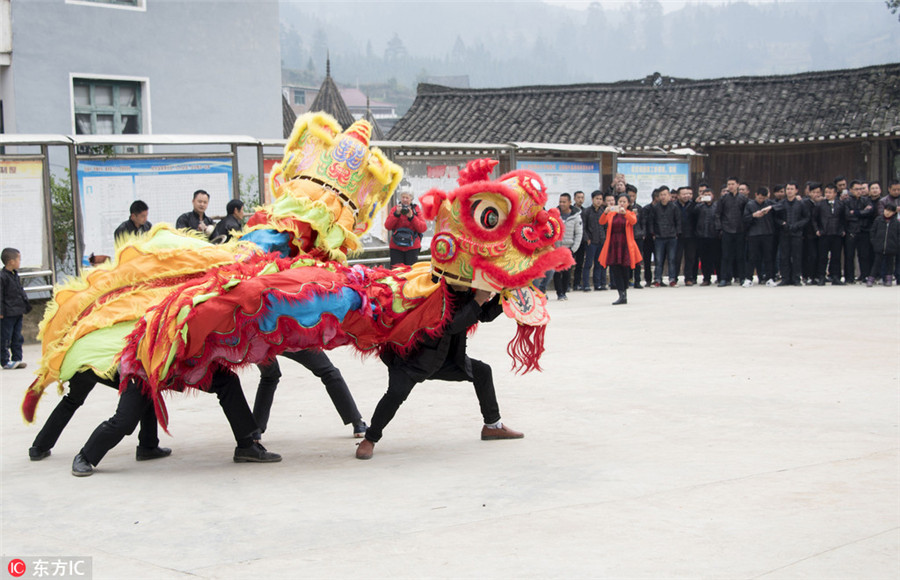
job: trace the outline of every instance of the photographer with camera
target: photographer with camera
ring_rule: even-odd
[[[411,265],[416,263],[421,246],[422,234],[426,231],[427,225],[425,219],[420,215],[418,206],[413,201],[413,197],[408,185],[404,188],[401,184],[400,203],[391,210],[384,224],[385,229],[390,230],[390,261],[391,267],[398,265]]]

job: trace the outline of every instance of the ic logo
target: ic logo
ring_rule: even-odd
[[[8,566],[8,573],[14,577],[20,577],[24,575],[26,571],[26,565],[24,561],[20,559],[14,559],[9,561]]]

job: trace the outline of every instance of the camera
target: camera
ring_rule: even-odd
[[[408,215],[410,212],[410,206],[406,204],[401,204],[401,211],[400,209],[401,214]]]

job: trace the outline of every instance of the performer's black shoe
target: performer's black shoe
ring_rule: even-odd
[[[136,451],[136,461],[143,461],[150,460],[167,457],[173,452],[170,448],[160,447],[158,446],[151,449],[137,446]]]
[[[43,450],[38,447],[34,446],[29,449],[29,457],[31,461],[39,461],[51,455],[51,450]]]
[[[89,461],[85,458],[83,454],[79,453],[74,458],[72,466],[72,475],[79,477],[91,476],[93,472],[93,468]]]
[[[353,423],[353,433],[355,438],[363,438],[367,430],[367,424],[361,419],[358,421]]]
[[[280,462],[283,458],[278,454],[269,452],[258,442],[254,442],[250,447],[244,448],[236,447],[232,461],[237,462],[259,462],[263,463],[270,462]]]

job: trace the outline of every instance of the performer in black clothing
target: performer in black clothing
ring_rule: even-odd
[[[367,428],[357,407],[354,399],[340,372],[331,362],[323,351],[304,350],[295,352],[285,352],[280,355],[297,362],[305,367],[321,380],[344,424],[352,424],[355,437],[360,438],[364,436]],[[282,375],[277,359],[266,365],[258,365],[261,374],[253,409],[253,415],[258,425],[258,432],[253,436],[257,441],[266,430],[276,388]]]
[[[82,405],[96,384],[100,383],[115,389],[119,386],[118,374],[111,380],[103,378],[88,370],[76,373],[68,382],[69,391],[56,406],[35,438],[29,450],[29,456],[32,461],[38,461],[48,457],[61,434],[75,413]],[[152,406],[147,406],[140,418],[140,428],[135,458],[139,461],[164,457],[171,455],[171,449],[159,447],[157,420]]]
[[[373,456],[375,444],[381,439],[383,430],[391,420],[417,383],[427,380],[471,381],[474,385],[484,423],[481,433],[482,440],[515,439],[525,437],[522,433],[513,430],[502,423],[492,377],[491,367],[485,363],[468,357],[466,353],[466,336],[468,329],[479,321],[487,322],[495,319],[502,311],[498,296],[492,297],[488,291],[451,287],[450,298],[454,311],[452,319],[439,337],[425,340],[416,352],[404,357],[394,354],[386,354],[382,359],[388,367],[389,375],[388,389],[377,405],[365,437],[357,448],[356,457],[360,459],[369,459]]]
[[[152,407],[152,401],[149,396],[142,392],[141,386],[132,379],[121,394],[115,414],[96,428],[73,461],[72,474],[76,476],[89,476],[108,451],[117,445],[124,436],[131,434],[148,407]],[[238,377],[229,370],[219,369],[213,373],[211,385],[208,391],[215,393],[230,425],[237,444],[233,458],[234,462],[281,462],[281,456],[267,451],[259,442],[253,440],[252,436],[257,430],[257,426],[243,393]]]

